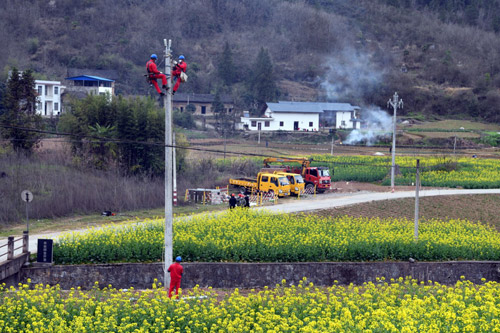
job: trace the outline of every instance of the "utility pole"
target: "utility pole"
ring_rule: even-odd
[[[173,255],[172,228],[173,209],[172,204],[173,199],[172,196],[173,192],[172,151],[172,102],[171,63],[171,40],[164,39],[165,52],[164,56],[165,62],[165,75],[167,75],[167,85],[168,89],[163,98],[165,109],[165,219],[164,242],[165,247],[164,264],[164,288],[168,290],[170,283],[170,277],[168,273],[168,269],[172,262]]]
[[[331,154],[333,157],[334,152],[333,154],[334,150],[334,134],[332,133],[331,149]]]
[[[416,178],[415,183],[416,187],[415,206],[415,211],[414,232],[414,240],[416,241],[418,240],[418,236],[419,216],[419,196],[420,178],[419,159],[417,159],[416,166]]]
[[[453,153],[455,156],[456,152],[456,148],[457,136],[455,134],[454,140]]]
[[[392,155],[391,178],[391,191],[394,192],[395,188],[394,180],[395,176],[395,159],[396,137],[396,112],[398,108],[402,108],[403,107],[403,103],[402,99],[399,99],[397,92],[395,92],[393,98],[389,100],[387,104],[388,108],[391,106],[394,108],[393,121],[393,132],[392,151]]]
[[[177,193],[176,174],[176,142],[175,131],[173,134],[173,147],[172,158],[173,178],[173,205],[176,206],[178,205],[177,198]]]

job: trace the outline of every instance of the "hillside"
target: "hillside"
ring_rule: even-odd
[[[345,101],[362,105],[377,105],[384,108],[390,96],[397,90],[406,103],[401,115],[424,114],[431,118],[446,116],[465,118],[472,117],[500,123],[500,66],[499,6],[496,1],[479,1],[381,0],[377,1],[313,0],[296,1],[272,0],[196,0],[181,2],[172,0],[82,1],[61,0],[41,1],[5,1],[0,12],[0,61],[4,79],[11,66],[34,69],[39,78],[63,80],[69,68],[113,69],[118,71],[117,93],[127,95],[144,95],[151,92],[143,79],[144,65],[151,53],[163,54],[163,38],[172,38],[174,55],[184,54],[187,58],[189,82],[182,87],[183,92],[209,93],[221,89],[233,92],[241,109],[251,107],[248,89],[257,55],[262,47],[268,50],[271,57],[280,99]],[[227,42],[230,48],[234,65],[233,81],[228,82],[221,79],[221,68],[226,68],[222,53]]]

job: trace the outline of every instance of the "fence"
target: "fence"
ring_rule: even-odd
[[[4,261],[12,260],[16,254],[25,253],[29,253],[29,235],[27,231],[23,231],[23,236],[16,238],[13,236],[9,236],[5,244],[3,240],[0,244],[0,263]],[[23,243],[16,247],[20,241]],[[18,251],[22,249],[22,252]]]

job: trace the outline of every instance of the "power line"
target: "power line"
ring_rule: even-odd
[[[0,125],[0,127],[45,134],[70,137],[76,137],[80,140],[71,140],[55,141],[63,143],[70,142],[79,143],[83,139],[91,139],[93,140],[86,143],[103,143],[128,144],[145,145],[161,147],[167,147],[164,142],[156,141],[141,141],[133,140],[113,139],[90,135],[84,135],[69,133],[50,131],[29,128],[5,125]],[[391,165],[379,164],[371,164],[356,162],[345,162],[322,160],[315,159],[310,162],[326,163],[326,164],[346,166],[364,166],[386,168],[392,167]],[[169,147],[188,150],[221,154],[225,151],[212,149],[189,147],[174,145],[169,145]],[[277,157],[276,155],[272,155],[259,153],[237,152],[227,151],[224,153],[238,156],[251,157]],[[33,142],[40,141],[37,139],[12,139],[8,141],[16,141]],[[446,165],[444,164],[441,164],[432,166],[422,167],[420,169],[427,169],[431,170],[437,167]],[[415,167],[399,166],[400,169],[415,169]],[[290,157],[279,156],[285,158],[294,158]]]

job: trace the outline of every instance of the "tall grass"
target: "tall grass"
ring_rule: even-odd
[[[0,224],[5,225],[11,222],[18,222],[25,218],[25,204],[21,199],[21,191],[26,190],[33,192],[34,198],[30,204],[28,213],[30,217],[36,219],[60,217],[76,213],[83,214],[92,214],[99,213],[104,210],[111,210],[116,212],[140,209],[156,208],[164,204],[164,190],[163,179],[124,177],[117,171],[101,171],[75,168],[62,152],[49,154],[40,154],[29,157],[12,154],[0,154],[0,188]]]

